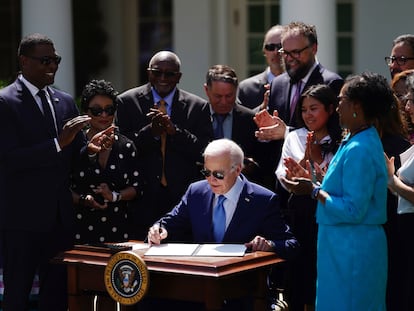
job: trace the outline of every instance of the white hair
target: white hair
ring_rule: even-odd
[[[209,143],[204,152],[204,157],[209,156],[218,156],[226,154],[229,155],[233,166],[239,165],[243,166],[244,154],[242,149],[233,140],[225,139],[218,139],[213,141]]]

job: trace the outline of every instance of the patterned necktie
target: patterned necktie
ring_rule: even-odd
[[[49,130],[53,137],[56,137],[57,134],[56,129],[55,122],[52,113],[51,108],[46,98],[46,95],[44,90],[38,90],[40,91],[36,94],[40,97],[42,105],[43,113],[44,116]]]
[[[162,157],[162,170],[161,183],[163,186],[167,186],[167,182],[165,172],[165,159],[166,145],[166,141],[167,135],[164,131],[161,135],[160,140],[161,138],[161,146],[160,146]],[[165,114],[167,114],[166,102],[165,101],[161,99],[158,103],[158,109]]]
[[[223,123],[227,116],[227,114],[219,114],[215,113],[214,116],[216,122],[216,126],[214,130],[214,135],[216,139],[224,138]]]
[[[301,93],[301,80],[299,80],[296,84],[296,89],[293,97],[292,98],[290,106],[290,120],[292,120],[294,116],[297,103],[300,97]]]
[[[213,210],[213,229],[214,237],[216,242],[222,242],[224,235],[226,227],[226,215],[223,204],[226,199],[226,197],[222,195],[219,195],[217,203]]]

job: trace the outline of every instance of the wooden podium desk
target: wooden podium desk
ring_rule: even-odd
[[[266,278],[271,265],[284,261],[273,253],[265,252],[248,253],[241,257],[194,257],[154,256],[148,257],[144,256],[146,249],[140,249],[132,251],[141,256],[144,260],[149,272],[149,285],[146,297],[174,299],[204,303],[207,310],[220,310],[223,300],[252,295],[255,303],[255,310],[265,310],[267,287]],[[69,311],[91,310],[91,292],[106,292],[104,281],[104,270],[112,254],[100,252],[80,250],[69,250],[56,257],[56,261],[67,265],[68,271],[68,287]],[[98,310],[114,310],[114,304],[108,309],[108,302],[105,307]],[[133,310],[133,306],[122,306],[122,310]]]

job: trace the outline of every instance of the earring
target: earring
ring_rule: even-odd
[[[353,118],[356,118],[357,116],[356,112],[353,113]]]

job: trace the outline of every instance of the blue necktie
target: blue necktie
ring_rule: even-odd
[[[40,97],[42,105],[43,113],[49,130],[53,137],[56,137],[56,128],[55,123],[50,106],[46,98],[46,95],[44,90],[38,90],[40,91],[36,94]]]
[[[219,195],[217,203],[213,210],[213,229],[214,237],[216,242],[222,242],[224,235],[226,227],[226,216],[223,203],[226,199],[226,197],[222,195]]]
[[[227,114],[219,114],[215,113],[214,116],[216,122],[216,126],[214,130],[214,135],[216,140],[217,139],[224,138],[223,123],[225,119],[227,116]]]

